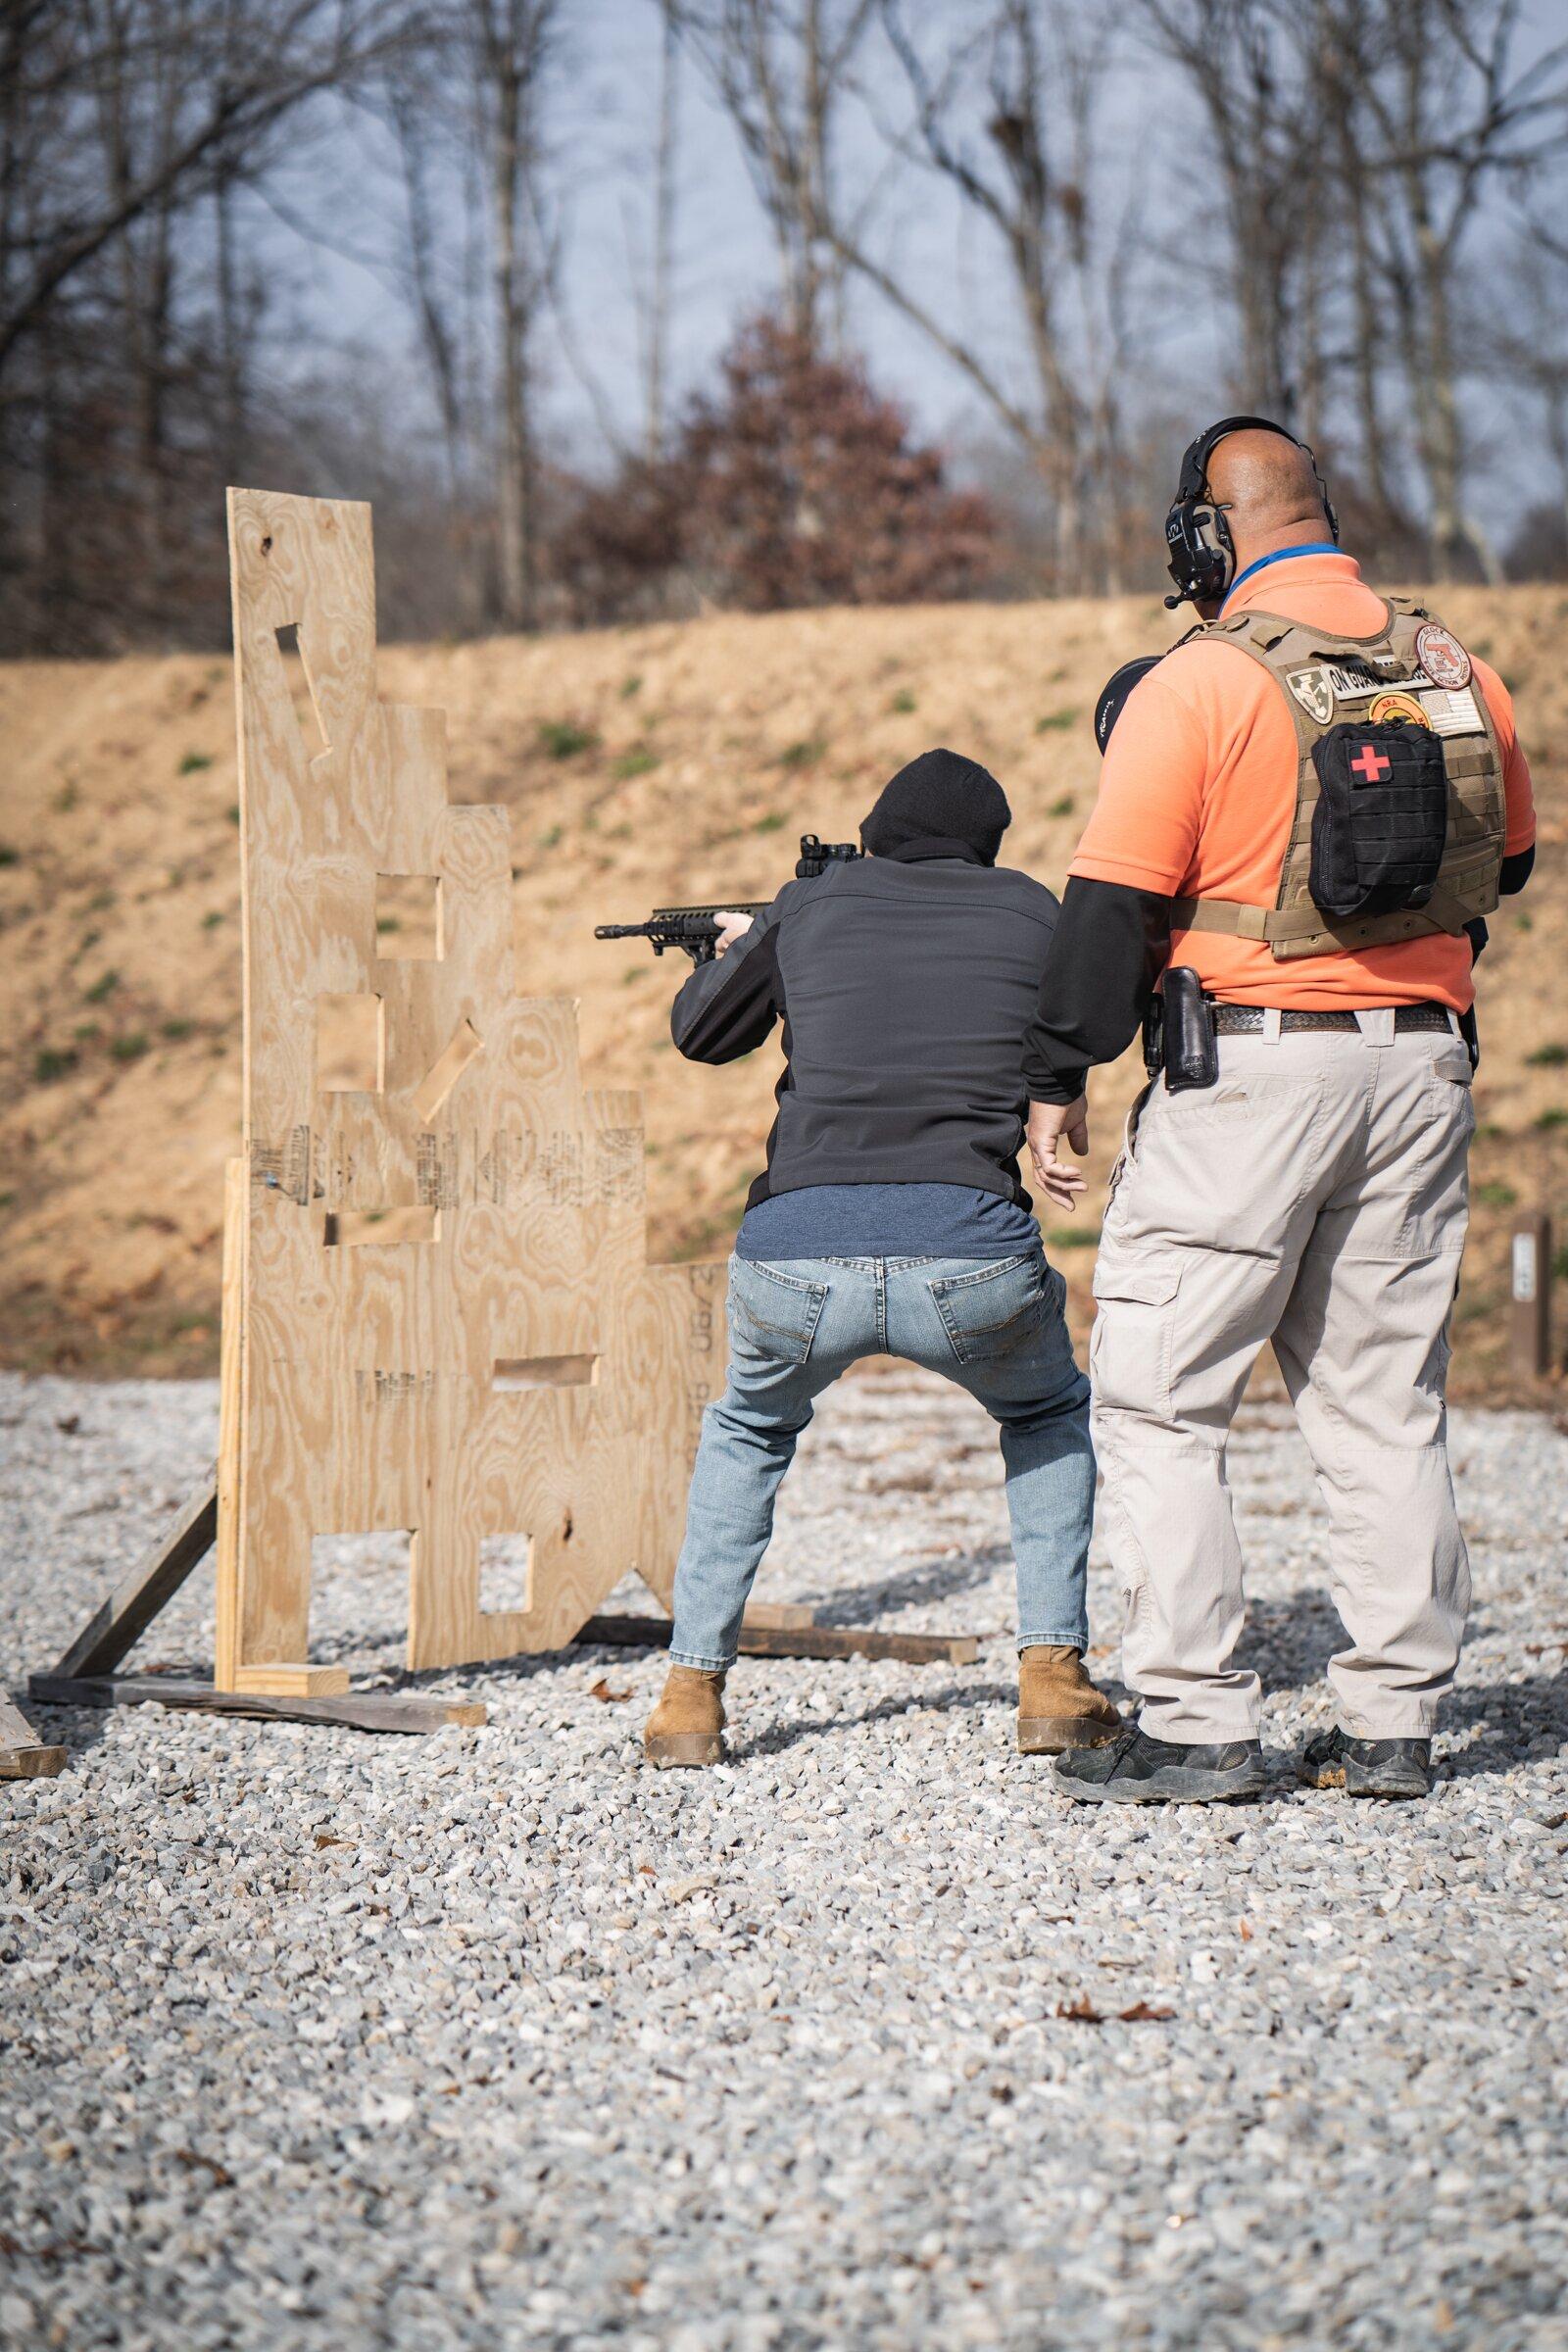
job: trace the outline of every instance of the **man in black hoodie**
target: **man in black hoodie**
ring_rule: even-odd
[[[753,1051],[781,1020],[786,1060],[764,1170],[753,1185],[731,1266],[729,1385],[705,1417],[676,1586],[669,1682],[644,1737],[657,1764],[708,1764],[722,1755],[723,1689],[751,1584],[769,1539],[776,1492],[817,1396],[858,1357],[886,1350],[942,1371],[971,1392],[999,1423],[1019,1583],[1020,1747],[1049,1753],[1116,1736],[1120,1717],[1085,1676],[1085,1571],[1095,1476],[1087,1424],[1088,1392],[1063,1322],[1064,1283],[1048,1265],[1016,1164],[1028,1107],[1021,1061],[1058,905],[1048,889],[994,862],[1011,813],[999,783],[978,763],[939,749],[909,763],[885,789],[860,829],[867,857],[791,883],[755,922],[730,917],[717,960],[692,974],[674,1002],[671,1033],[687,1057],[721,1063]],[[1050,1189],[1070,1209],[1081,1182],[1064,1169]]]

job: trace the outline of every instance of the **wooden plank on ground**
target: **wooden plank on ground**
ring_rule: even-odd
[[[425,1735],[451,1724],[473,1728],[487,1722],[484,1703],[431,1697],[416,1693],[364,1692],[335,1697],[294,1697],[217,1690],[210,1681],[156,1675],[75,1678],[42,1675],[30,1677],[29,1691],[35,1701],[46,1704],[107,1706],[148,1704],[259,1718],[327,1724],[379,1732]]]
[[[107,1675],[124,1658],[142,1634],[213,1546],[217,1532],[218,1507],[216,1483],[208,1481],[194,1493],[172,1528],[155,1544],[73,1642],[52,1670],[53,1679]]]
[[[67,1760],[67,1751],[63,1746],[42,1742],[26,1717],[4,1693],[0,1693],[0,1779],[24,1779],[53,1777],[62,1771]]]
[[[738,1645],[743,1655],[827,1659],[859,1656],[897,1660],[909,1663],[944,1662],[960,1665],[975,1662],[980,1644],[977,1637],[883,1632],[868,1629],[829,1627],[774,1628],[749,1626],[743,1622]],[[586,1621],[575,1638],[579,1644],[596,1643],[620,1646],[668,1646],[672,1628],[668,1621],[648,1615],[595,1615]]]

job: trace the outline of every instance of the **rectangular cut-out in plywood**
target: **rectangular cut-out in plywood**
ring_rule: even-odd
[[[518,1358],[497,1358],[493,1367],[492,1383],[496,1392],[509,1393],[539,1389],[596,1385],[598,1379],[600,1358],[596,1351],[575,1354]]]
[[[479,1582],[479,1607],[482,1614],[492,1616],[517,1611],[526,1612],[532,1603],[532,1542],[525,1533],[502,1533],[482,1537],[480,1544]]]
[[[326,1210],[323,1222],[323,1239],[326,1247],[403,1247],[434,1243],[439,1237],[439,1211],[428,1205],[414,1204],[358,1209]]]
[[[377,958],[384,960],[439,960],[444,956],[442,888],[439,875],[417,873],[377,873],[375,880],[374,911]]]
[[[451,1039],[416,1091],[413,1099],[415,1109],[420,1121],[427,1125],[433,1122],[470,1062],[482,1050],[481,1042],[470,1020],[460,1021]]]
[[[380,996],[324,993],[317,998],[317,1056],[318,1088],[324,1093],[353,1092],[381,1093],[384,1082],[384,1007]]]
[[[380,702],[376,689],[370,521],[366,507],[237,490],[229,499],[239,720],[246,1023],[244,1155],[230,1181],[225,1257],[219,1684],[232,1691],[241,1673],[311,1673],[312,1543],[321,1529],[401,1529],[408,1665],[417,1669],[555,1647],[568,1641],[633,1568],[667,1607],[701,1413],[722,1379],[722,1267],[647,1264],[641,1105],[635,1096],[583,1090],[572,1004],[514,996],[509,821],[504,809],[448,805],[443,714]],[[381,1090],[318,1085],[318,999],[381,999]],[[488,1539],[519,1541],[526,1530],[525,1580],[497,1602],[482,1572]],[[280,635],[293,629],[310,710],[296,709]]]
[[[330,748],[302,648],[297,624],[290,622],[279,626],[274,632],[282,672],[306,756],[313,760]]]

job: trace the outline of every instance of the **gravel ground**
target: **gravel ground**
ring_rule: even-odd
[[[1058,1802],[1043,1763],[1011,1752],[1010,1561],[988,1428],[959,1394],[906,1372],[845,1384],[807,1442],[760,1593],[823,1601],[829,1616],[984,1633],[975,1667],[744,1661],[732,1680],[735,1759],[710,1775],[645,1769],[636,1737],[662,1673],[656,1656],[594,1650],[442,1678],[489,1701],[490,1726],[419,1740],[138,1710],[40,1718],[74,1752],[61,1780],[0,1787],[1,2340],[21,2348],[620,2346],[657,2352],[812,2347],[1388,2347],[1568,2345],[1563,1906],[1568,1728],[1567,1441],[1532,1415],[1456,1415],[1455,1450],[1478,1585],[1472,1636],[1430,1804],[1380,1809],[1295,1788],[1289,1754],[1326,1716],[1322,1528],[1300,1446],[1278,1411],[1251,1410],[1233,1446],[1234,1489],[1255,1567],[1250,1649],[1268,1681],[1273,1785],[1257,1807],[1113,1815]],[[13,1683],[51,1656],[178,1501],[216,1441],[211,1386],[0,1381],[8,1523],[1,1665]],[[365,1552],[320,1590],[320,1646],[397,1664],[399,1580]],[[202,1576],[142,1645],[149,1660],[210,1657],[212,1586]],[[1108,1633],[1116,1608],[1102,1564],[1092,1613]]]

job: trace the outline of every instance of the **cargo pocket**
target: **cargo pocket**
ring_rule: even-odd
[[[1172,1349],[1181,1266],[1174,1258],[1152,1258],[1142,1263],[1106,1262],[1103,1250],[1092,1285],[1098,1309],[1090,1342],[1090,1375],[1099,1405],[1163,1420],[1170,1418]]]
[[[986,1265],[971,1273],[933,1281],[928,1285],[957,1362],[970,1364],[1006,1354],[1037,1328],[1051,1303],[1058,1298],[1054,1285],[1061,1280],[1048,1269],[1042,1254],[1030,1254]]]
[[[732,1342],[776,1360],[800,1364],[808,1360],[818,1320],[828,1296],[828,1286],[788,1276],[767,1265],[736,1258],[731,1261],[728,1305]]]

